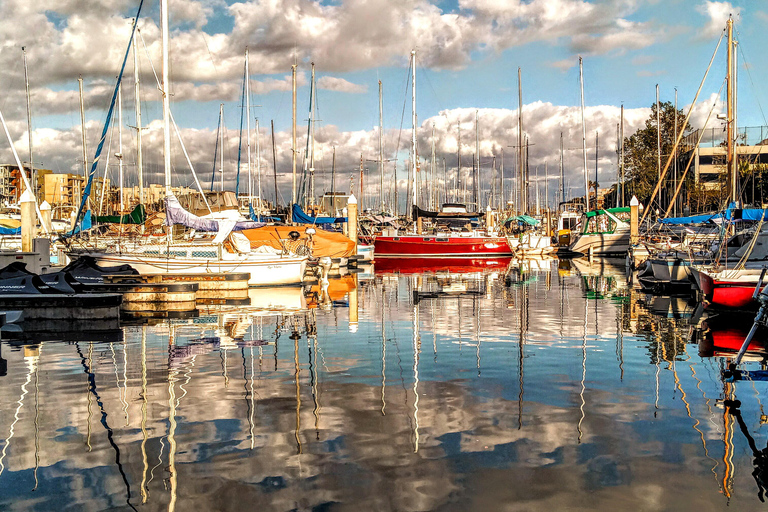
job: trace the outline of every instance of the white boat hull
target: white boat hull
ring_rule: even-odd
[[[251,255],[231,260],[195,258],[169,258],[146,256],[138,254],[89,253],[100,266],[110,266],[124,264],[129,264],[142,274],[163,272],[172,274],[191,273],[211,273],[248,272],[250,277],[248,282],[249,286],[275,286],[297,284],[303,281],[307,257],[281,257],[255,258]]]

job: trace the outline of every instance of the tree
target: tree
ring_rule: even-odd
[[[648,205],[650,199],[658,180],[658,156],[656,102],[651,107],[652,113],[645,123],[645,128],[640,129],[624,140],[624,152],[625,186],[627,197],[636,196],[641,203]],[[676,112],[672,102],[662,102],[660,106],[661,142],[661,165],[662,171],[674,146],[675,124],[675,113],[677,117],[677,134],[690,132],[690,126],[684,123],[685,117],[681,109]],[[667,182],[671,177],[668,169]],[[657,203],[659,198],[657,193]]]

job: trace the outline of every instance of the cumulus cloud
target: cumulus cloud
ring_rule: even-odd
[[[697,7],[696,10],[703,15],[708,18],[707,24],[699,33],[700,37],[704,38],[717,37],[723,30],[730,14],[737,18],[742,10],[738,7],[734,7],[730,2],[707,1]]]
[[[517,110],[460,108],[441,111],[438,115],[424,119],[418,129],[418,148],[421,169],[430,170],[432,131],[434,125],[438,186],[452,191],[457,182],[460,187],[470,178],[475,150],[475,114],[479,121],[481,182],[485,195],[489,192],[492,176],[499,178],[503,159],[505,168],[505,188],[508,192],[514,188],[515,148],[517,141]],[[530,142],[529,162],[531,177],[538,171],[542,195],[545,168],[550,174],[550,197],[553,201],[558,187],[560,132],[564,140],[564,171],[566,188],[577,194],[582,181],[583,159],[581,148],[581,115],[579,107],[564,106],[540,101],[523,106],[524,132]],[[315,147],[316,191],[330,190],[334,151],[337,167],[333,175],[336,190],[349,191],[351,182],[359,186],[359,165],[362,156],[366,172],[366,201],[370,206],[379,193],[378,156],[378,129],[345,131],[334,125],[322,125],[315,129]],[[607,185],[616,179],[616,130],[621,110],[615,106],[591,106],[585,110],[590,168],[593,173],[595,131],[599,133],[599,177],[601,184]],[[36,129],[34,134],[37,159],[44,167],[63,172],[82,172],[80,127],[67,130]],[[401,201],[405,196],[410,153],[409,133],[384,130],[384,159],[397,159],[397,181],[393,177],[394,161],[385,163],[385,195],[393,196],[392,184],[396,182]],[[203,184],[210,184],[216,133],[215,129],[182,129],[182,135],[191,160]],[[149,122],[142,139],[146,165],[144,174],[148,183],[163,183],[161,120]],[[254,182],[257,168],[262,169],[262,186],[266,197],[272,198],[274,186],[270,133],[268,126],[261,126],[259,136],[260,155],[256,154],[256,131],[252,129],[251,140]],[[275,133],[278,187],[283,198],[289,197],[291,189],[291,135],[289,131]],[[225,187],[234,190],[238,144],[238,129],[230,128],[225,135]],[[178,143],[175,139],[172,145],[174,157],[173,185],[193,186],[194,182]],[[625,135],[629,136],[642,126],[651,113],[650,108],[625,109]],[[136,183],[134,136],[124,133],[124,161],[128,183]],[[26,126],[19,121],[11,126],[16,148],[23,154],[26,150]],[[703,122],[715,96],[698,104],[691,123]],[[89,122],[87,130],[91,159],[100,131],[100,123]],[[297,156],[299,173],[303,174],[306,133],[299,137]],[[102,162],[116,151],[116,135],[110,143],[108,138]],[[6,144],[0,146],[0,158],[10,162],[11,155]],[[241,190],[246,190],[247,168],[241,163]],[[116,161],[112,157],[110,165],[112,180],[116,179]],[[461,156],[461,173],[457,174],[459,147]],[[462,136],[459,142],[457,128],[460,124]],[[220,174],[216,174],[215,183],[219,184]]]
[[[367,92],[367,86],[352,83],[344,79],[336,77],[326,76],[317,79],[317,85],[319,89],[324,89],[334,91],[352,93],[363,93]]]

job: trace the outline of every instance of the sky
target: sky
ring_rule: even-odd
[[[566,195],[584,194],[579,57],[583,58],[586,141],[590,180],[594,177],[596,132],[599,186],[615,183],[617,170],[617,128],[622,104],[625,110],[625,137],[644,125],[659,86],[661,101],[675,102],[687,113],[730,14],[738,43],[738,126],[763,126],[768,72],[759,62],[760,49],[768,46],[768,5],[758,0],[723,2],[703,0],[464,0],[452,1],[396,0],[170,0],[170,106],[193,166],[206,189],[211,186],[220,104],[224,104],[224,187],[235,188],[245,51],[249,52],[253,189],[260,173],[264,197],[274,197],[272,141],[270,123],[274,123],[278,186],[282,203],[291,196],[291,64],[297,63],[298,168],[301,172],[307,139],[311,61],[316,72],[315,143],[316,194],[329,190],[334,148],[336,156],[335,190],[358,189],[360,158],[365,162],[364,208],[379,202],[379,79],[383,90],[384,189],[389,197],[396,182],[401,200],[406,189],[411,135],[410,53],[416,51],[417,138],[421,169],[430,171],[433,142],[439,171],[435,173],[438,186],[452,190],[460,158],[463,183],[470,171],[479,138],[481,183],[487,199],[492,175],[499,177],[503,157],[507,197],[514,185],[518,108],[518,67],[522,75],[523,129],[529,140],[529,170],[543,197],[545,168],[549,177],[549,201],[557,200],[561,131],[564,139],[564,168]],[[93,159],[140,1],[136,0],[2,0],[0,6],[0,107],[21,160],[29,161],[29,151],[22,47],[26,48],[32,118],[32,145],[34,166],[61,172],[84,172],[78,77],[83,76],[88,162]],[[161,73],[159,0],[147,0],[140,15],[138,51],[146,183],[163,183],[162,132],[160,93],[152,68]],[[126,184],[136,183],[136,130],[133,53],[129,54],[123,83],[122,150]],[[717,95],[725,76],[725,44],[721,44],[691,117],[692,127],[701,127],[711,109],[717,114],[725,109]],[[118,121],[116,113],[98,172],[106,172],[117,181]],[[193,178],[177,138],[173,143],[173,185],[193,185]],[[7,139],[0,140],[0,163],[14,163]],[[240,193],[247,191],[246,168],[242,163]],[[219,188],[218,162],[214,188]]]

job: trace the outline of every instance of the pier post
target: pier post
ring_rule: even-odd
[[[639,202],[634,194],[630,202],[630,244],[633,245],[637,244],[639,237],[639,227],[638,223],[639,219]]]
[[[33,248],[33,240],[35,236],[35,220],[36,216],[35,205],[35,198],[33,193],[27,188],[20,198],[21,218],[22,252],[32,252]]]
[[[353,250],[353,254],[357,255],[357,246],[358,240],[357,231],[358,211],[357,213],[358,206],[358,202],[353,193],[349,198],[347,206],[348,226],[348,236],[355,244]]]
[[[44,202],[40,205],[40,209],[42,218],[42,222],[49,233],[52,232],[52,224],[51,220],[52,214],[50,204],[46,201],[42,201]]]

